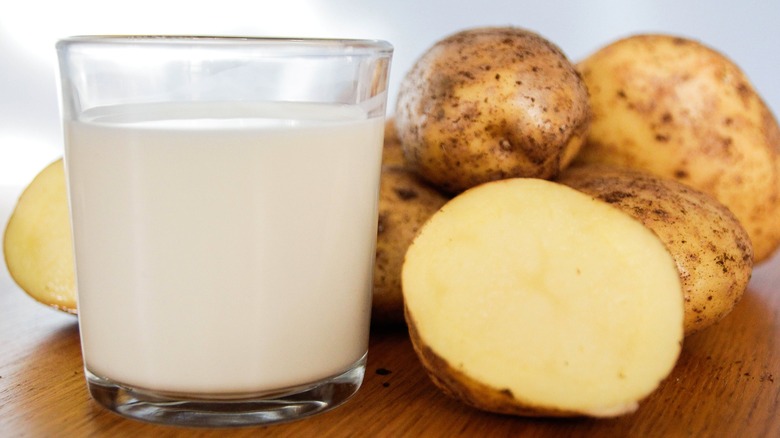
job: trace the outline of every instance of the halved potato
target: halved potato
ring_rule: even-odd
[[[434,382],[448,394],[472,406],[489,411],[519,415],[580,416],[610,417],[631,412],[669,375],[679,356],[683,335],[683,294],[674,260],[655,234],[635,219],[608,204],[560,184],[538,179],[508,179],[483,184],[467,191],[445,204],[424,226],[407,252],[402,277],[407,322],[416,352]]]
[[[21,195],[6,227],[3,247],[5,259],[10,275],[19,286],[32,297],[38,301],[69,313],[76,313],[76,294],[71,232],[65,179],[62,158],[48,166],[39,173]]]

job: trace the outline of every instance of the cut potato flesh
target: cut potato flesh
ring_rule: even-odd
[[[76,292],[75,287],[72,242],[65,178],[62,159],[49,165],[39,173],[21,195],[6,227],[3,246],[6,263],[11,276],[20,287],[36,300],[69,313],[76,313]]]
[[[651,393],[672,370],[680,353],[683,336],[683,297],[675,262],[655,234],[634,219],[607,204],[559,184],[536,179],[510,179],[483,184],[454,198],[428,221],[407,252],[402,276],[406,315],[415,348],[434,382],[455,397],[484,410],[521,415],[567,415],[614,416],[635,410],[639,401]]]

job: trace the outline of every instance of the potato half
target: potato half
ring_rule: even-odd
[[[483,410],[516,415],[584,416],[609,417],[634,411],[672,370],[679,356],[683,335],[683,297],[675,262],[658,237],[640,222],[608,204],[563,185],[539,179],[508,179],[480,185],[454,198],[429,219],[407,252],[402,275],[407,319],[414,347],[434,383],[457,399]]]
[[[572,167],[563,172],[558,181],[610,204],[637,219],[657,234],[674,258],[680,275],[685,301],[684,329],[687,336],[712,325],[730,312],[743,296],[752,275],[753,257],[751,242],[746,232],[734,214],[712,197],[677,181],[631,170],[592,165]]]
[[[581,162],[620,165],[676,179],[716,198],[735,214],[751,237],[756,263],[767,260],[780,245],[780,129],[775,118],[740,68],[716,50],[689,39],[667,35],[633,35],[600,49],[577,65],[590,92],[593,119],[586,144],[576,159]]]
[[[32,297],[38,301],[66,312],[75,314],[77,309],[72,240],[65,177],[61,158],[43,169],[33,180],[23,192],[18,201],[6,227],[3,245],[4,256],[10,275],[19,286]]]
[[[584,141],[590,115],[586,87],[565,54],[556,46],[536,33],[516,27],[471,28],[454,34],[436,43],[417,60],[400,85],[395,116],[396,127],[408,163],[424,178],[445,192],[456,193],[484,182],[512,177],[551,178],[568,165]]]

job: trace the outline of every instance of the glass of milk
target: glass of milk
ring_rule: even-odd
[[[174,36],[88,36],[63,39],[57,43],[66,164],[76,263],[79,320],[86,379],[90,394],[99,404],[128,417],[154,422],[192,426],[237,426],[291,421],[331,409],[351,398],[362,382],[367,354],[372,276],[377,220],[377,197],[391,46],[384,41]]]

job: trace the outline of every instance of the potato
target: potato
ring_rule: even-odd
[[[611,417],[630,412],[668,376],[678,359],[683,338],[683,295],[675,262],[658,237],[638,221],[606,203],[558,183],[539,179],[519,178],[486,183],[456,196],[429,219],[408,250],[402,273],[406,317],[415,351],[436,385],[455,398],[480,409],[507,414],[530,415]]]
[[[767,260],[780,245],[780,132],[777,121],[740,68],[720,53],[696,41],[668,35],[633,35],[600,49],[577,65],[590,91],[593,120],[586,144],[576,160],[585,163],[603,163],[625,166],[676,179],[714,197],[729,208],[739,219],[751,238],[756,264]]]
[[[684,332],[687,336],[710,326],[728,314],[744,294],[751,277],[753,262],[752,246],[748,235],[733,213],[712,197],[676,181],[634,171],[595,165],[573,166],[563,172],[558,181],[617,207],[638,220],[656,233],[674,258],[679,272],[685,300]]]
[[[75,314],[77,310],[71,230],[63,163],[60,158],[42,170],[22,193],[7,224],[4,236],[3,246],[4,256],[10,275],[23,290],[39,302],[69,313]]]
[[[521,28],[500,27],[468,29],[452,35],[436,43],[419,58],[400,84],[395,115],[396,128],[408,163],[424,178],[445,192],[456,193],[484,182],[513,177],[551,178],[568,165],[583,143],[590,118],[587,90],[570,61],[558,47],[537,34]]]
[[[378,230],[373,282],[372,322],[381,325],[399,325],[404,323],[404,311],[401,287],[401,271],[406,250],[425,221],[449,199],[431,187],[409,170],[397,167],[386,168],[382,171],[380,185]]]
[[[382,168],[407,168],[408,166],[405,160],[402,145],[396,131],[394,118],[388,118],[385,123],[384,134],[384,141],[382,157]]]

